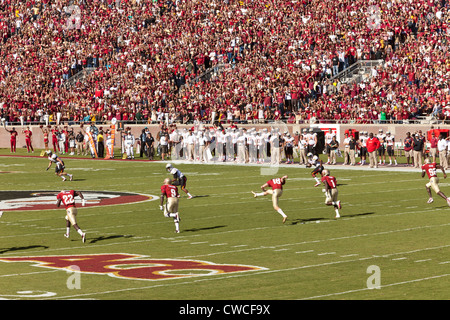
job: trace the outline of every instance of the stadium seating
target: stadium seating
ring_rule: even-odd
[[[2,32],[0,74],[0,102],[1,118],[10,123],[39,123],[54,122],[59,116],[62,121],[73,123],[85,121],[105,122],[114,117],[129,123],[157,123],[163,120],[178,123],[209,122],[213,121],[251,123],[281,120],[300,123],[307,122],[374,123],[424,121],[450,121],[450,95],[449,90],[450,64],[448,45],[449,4],[447,0],[436,1],[296,0],[251,1],[217,0],[194,1],[126,0],[12,0],[0,2],[0,28]],[[361,61],[383,61],[366,70],[365,76],[350,80],[339,77],[339,73]]]

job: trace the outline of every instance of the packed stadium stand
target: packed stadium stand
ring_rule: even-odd
[[[323,122],[354,123],[407,123],[423,119],[450,121],[449,3],[445,0],[381,0],[274,0],[270,1],[198,0],[0,0],[0,27],[1,37],[0,56],[0,108],[2,122],[36,124],[95,122],[105,123],[113,118],[130,123],[157,123],[163,120],[173,123],[213,122],[264,123],[280,120],[290,123]]]

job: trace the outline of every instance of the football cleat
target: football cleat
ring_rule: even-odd
[[[449,206],[450,206],[450,198],[448,198],[446,199]]]
[[[313,186],[316,187],[320,185],[320,182],[318,182]]]
[[[434,201],[433,198],[429,198],[427,202],[429,204],[433,202]],[[448,199],[447,197],[447,201],[448,203]]]
[[[86,241],[86,233],[83,233],[82,236],[82,242],[85,243]]]
[[[69,234],[67,233],[65,233],[64,236],[65,238],[69,238]]]
[[[342,207],[340,199],[339,201],[337,201],[338,210],[339,209],[343,208]]]
[[[70,182],[71,181],[73,180],[73,175],[69,175]]]
[[[287,218],[287,216],[285,217],[283,217],[283,224],[286,222]]]
[[[187,199],[192,199],[193,198],[192,194],[190,197],[189,195]]]
[[[257,196],[255,192],[251,191],[251,192],[253,195],[255,199]]]

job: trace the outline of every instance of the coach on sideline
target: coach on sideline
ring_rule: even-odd
[[[381,144],[377,137],[374,136],[373,133],[369,133],[369,137],[366,141],[367,153],[368,151],[369,157],[369,164],[370,168],[374,168],[373,167],[377,168],[377,160],[376,155],[377,157],[377,151]]]

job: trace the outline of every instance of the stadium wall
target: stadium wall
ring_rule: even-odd
[[[341,145],[343,144],[344,132],[349,129],[355,130],[359,132],[364,131],[372,132],[376,135],[381,128],[385,134],[388,130],[394,135],[396,142],[402,142],[405,137],[407,132],[413,133],[421,129],[424,134],[431,129],[450,129],[450,125],[426,124],[335,124],[315,124],[311,125],[307,124],[277,124],[237,124],[238,128],[244,128],[249,129],[254,128],[258,130],[266,128],[270,130],[275,127],[280,129],[281,132],[289,131],[291,134],[300,133],[305,128],[318,127],[325,131],[331,128],[337,135]],[[35,149],[44,149],[43,134],[39,126],[29,126],[33,134],[32,139],[32,144]],[[136,139],[146,126],[155,138],[159,130],[159,125],[128,125],[127,123],[126,127],[130,127]],[[4,128],[0,128],[0,148],[10,148],[10,134]],[[18,131],[17,149],[21,148],[25,148],[25,137],[21,130],[27,127],[15,126],[16,131]],[[75,135],[80,131],[80,125],[73,125],[68,128],[73,128]],[[189,129],[195,127],[192,125],[176,125],[180,129]],[[120,132],[117,135],[115,146],[120,147]],[[98,128],[102,127],[105,131],[110,125],[97,125]],[[6,129],[11,130],[12,126],[8,126]],[[205,127],[209,127],[209,125],[201,125]],[[225,129],[229,125],[224,125]]]

